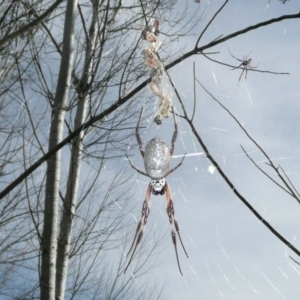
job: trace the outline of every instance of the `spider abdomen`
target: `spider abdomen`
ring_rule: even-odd
[[[169,149],[165,142],[159,138],[153,138],[147,143],[144,154],[144,162],[146,173],[153,179],[159,179],[164,178],[167,173],[169,172],[170,166],[171,157]]]

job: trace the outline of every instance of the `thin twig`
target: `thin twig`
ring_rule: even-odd
[[[194,126],[193,122],[189,118],[186,113],[182,99],[179,97],[178,99],[184,111],[185,117],[186,120],[191,128],[191,129],[199,143],[203,149],[207,157],[215,167],[224,180],[237,197],[242,201],[255,216],[259,221],[263,224],[279,239],[289,248],[300,257],[300,251],[296,248],[287,240],[276,230],[275,230],[273,226],[262,217],[246,199],[242,196],[228,177],[223,171],[217,162],[211,155],[207,147],[201,138],[196,129]],[[201,84],[198,80],[197,81]]]
[[[37,25],[55,10],[58,6],[60,4],[64,1],[62,0],[58,0],[52,4],[48,9],[33,21],[26,25],[22,27],[16,31],[6,36],[2,39],[0,41],[0,48],[6,43],[19,36],[23,34],[32,28]]]
[[[268,71],[256,69],[248,69],[248,71],[260,72],[261,73],[266,73],[278,75],[290,75],[290,73],[286,72],[280,72]],[[208,55],[207,57],[207,53],[202,53],[206,58],[216,63],[232,68],[237,67],[232,65],[225,63],[221,62],[211,58]],[[242,67],[238,67],[241,69],[242,69]]]
[[[226,0],[222,6],[220,8],[214,15],[208,23],[200,35],[197,41],[196,40],[195,48],[197,48],[197,46],[201,39],[204,34],[210,25],[217,16],[222,10],[228,2],[230,0]],[[214,40],[215,42],[219,37]]]
[[[300,263],[297,261],[291,256],[288,257],[293,260],[296,264],[300,265]]]
[[[294,190],[298,197],[297,198],[298,202],[300,202],[300,195],[299,193],[289,178],[283,168],[279,165],[278,169],[281,169],[284,175],[288,181],[290,185],[291,187],[292,185],[293,190]]]
[[[193,111],[191,119],[191,121],[193,121],[196,109],[196,83],[195,78],[196,80],[195,69],[195,62],[193,62],[193,79],[194,77],[193,81],[194,95],[194,100]]]
[[[228,40],[256,29],[262,27],[278,22],[285,20],[292,19],[300,18],[300,11],[299,13],[290,15],[284,15],[277,18],[271,19],[245,28],[239,31],[237,31],[224,37],[209,43],[205,45],[200,47],[196,47],[192,50],[184,54],[183,55],[167,65],[165,68],[168,69],[180,63],[187,58],[193,55],[201,53],[202,54],[204,50],[205,50],[212,47],[222,43]]]
[[[247,131],[232,113],[217,99],[204,87],[198,79],[195,80],[201,85],[201,86],[212,98],[214,100],[230,115],[244,132],[249,139],[254,143],[257,148],[261,151],[268,161],[270,166],[274,169],[276,173],[287,188],[291,193],[294,198],[299,202],[300,202],[297,196],[294,192],[293,190],[286,181],[275,166],[270,158],[267,154],[262,148],[250,135]]]
[[[261,168],[258,165],[246,151],[241,144],[240,146],[245,154],[254,165],[267,177],[275,184],[282,189],[291,196],[293,196],[292,193],[291,193],[282,186],[277,182]]]

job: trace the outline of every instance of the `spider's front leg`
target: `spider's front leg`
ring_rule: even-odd
[[[231,70],[234,70],[237,69],[244,65],[244,61],[242,61],[242,63],[239,65],[231,69]],[[240,60],[241,61],[241,60]]]
[[[124,273],[126,272],[132,260],[135,253],[136,249],[142,238],[143,234],[148,218],[150,212],[151,190],[151,184],[149,184],[147,190],[145,198],[142,209],[142,215],[137,227],[134,239],[129,251],[126,256],[127,258],[133,248],[133,251],[133,252],[127,265],[124,271]],[[133,247],[133,245],[134,246],[134,250]]]
[[[140,152],[142,157],[144,158],[144,153],[143,149],[142,142],[141,138],[139,134],[139,128],[140,120],[142,115],[143,109],[141,109],[141,110],[138,121],[136,128],[136,137],[139,147]]]
[[[170,187],[168,183],[166,183],[165,189],[167,205],[167,212],[169,220],[171,227],[171,234],[173,243],[175,250],[178,266],[181,275],[183,275],[181,269],[178,256],[176,238],[176,232],[178,236],[184,251],[187,257],[188,257],[188,255],[184,246],[179,232],[179,228],[178,223],[175,217],[175,213],[174,206],[171,196],[171,192]]]
[[[181,160],[179,164],[170,170],[165,176],[166,177],[170,175],[172,173],[178,168],[181,166],[186,155],[185,153]]]
[[[126,154],[125,154],[127,158],[128,159],[130,164],[132,168],[142,175],[149,177],[149,175],[139,169],[135,166],[134,165],[131,161],[128,155]]]
[[[239,83],[241,79],[244,72],[245,70],[246,73],[245,73],[247,77],[247,68],[248,67],[244,67],[242,73],[241,71],[241,75],[240,75],[238,83]],[[246,81],[246,76],[245,78]]]
[[[172,110],[174,122],[174,131],[171,143],[170,153],[172,157],[175,148],[175,144],[177,137],[178,129],[176,120],[175,115],[174,107],[172,107]]]

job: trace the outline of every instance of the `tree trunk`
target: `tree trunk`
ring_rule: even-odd
[[[60,181],[61,151],[57,151],[47,162],[47,174],[45,194],[44,220],[41,249],[41,259],[40,296],[42,300],[55,300],[56,255],[57,247],[57,230],[58,208],[59,193]],[[68,0],[67,2],[64,29],[62,57],[54,102],[52,118],[49,136],[49,151],[62,140],[64,119],[67,103],[73,62],[74,40],[74,27],[76,15],[77,0]]]
[[[58,242],[57,257],[56,290],[56,299],[62,300],[64,297],[68,269],[71,235],[74,215],[77,201],[78,183],[80,175],[80,171],[84,134],[82,131],[73,141],[71,151],[67,188],[66,195],[64,202],[62,216],[59,230],[60,230]],[[95,42],[98,34],[98,0],[93,1],[93,15],[89,31],[89,36],[86,42],[86,49],[85,62],[83,72],[81,79],[77,85],[77,90],[79,94],[79,103],[77,109],[74,128],[76,129],[86,121],[87,109],[90,97],[90,85],[92,77],[92,71],[94,59]]]

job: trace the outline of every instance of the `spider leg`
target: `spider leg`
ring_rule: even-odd
[[[232,54],[229,48],[228,49],[228,50],[231,56],[237,60],[243,62],[243,60],[239,59]]]
[[[187,154],[185,154],[178,165],[169,171],[165,176],[166,177],[172,173],[178,168],[181,166],[184,159],[186,155]]]
[[[247,65],[245,68],[245,82],[247,78],[248,67]]]
[[[144,153],[143,149],[142,142],[141,138],[139,134],[139,125],[141,117],[143,110],[142,108],[141,110],[138,121],[136,128],[136,137],[139,147],[140,152],[143,158],[144,158]]]
[[[245,58],[244,65],[247,66],[251,67],[251,65],[250,65],[252,61],[252,60],[250,57],[247,61]]]
[[[168,183],[166,183],[165,189],[167,205],[167,212],[169,220],[171,227],[171,232],[172,240],[175,250],[178,267],[181,274],[183,276],[180,265],[179,260],[177,248],[176,237],[176,231],[179,238],[180,242],[187,257],[188,257],[188,255],[184,246],[179,232],[179,228],[178,223],[175,217],[174,205],[172,200],[171,195],[170,187]]]
[[[259,66],[259,63],[254,67],[251,66],[251,63],[252,59],[250,59],[249,58],[248,63],[245,68],[246,68],[245,81],[247,77],[248,70],[255,69]]]
[[[243,61],[241,64],[231,69],[234,70],[239,68],[243,65]]]
[[[252,50],[247,54],[246,59],[247,59],[250,54],[251,54]]]
[[[175,141],[176,143],[178,129],[176,120],[175,116],[174,107],[172,107],[173,116],[174,122],[174,131],[171,143],[170,155],[172,156],[175,148]]]
[[[247,69],[245,68],[243,68],[243,72],[242,70],[241,74],[239,78],[239,81],[237,82],[240,82],[242,76],[244,71]]]
[[[132,260],[135,253],[136,249],[140,242],[142,238],[143,234],[148,218],[150,212],[151,194],[151,184],[149,184],[147,190],[145,198],[142,209],[142,215],[137,227],[133,242],[128,253],[125,258],[127,258],[133,248],[133,252],[127,265],[124,271],[124,275],[127,270]]]
[[[134,166],[129,157],[127,154],[125,154],[130,163],[131,167],[135,170],[142,175],[149,177],[149,175],[144,172],[140,170],[136,167]]]

